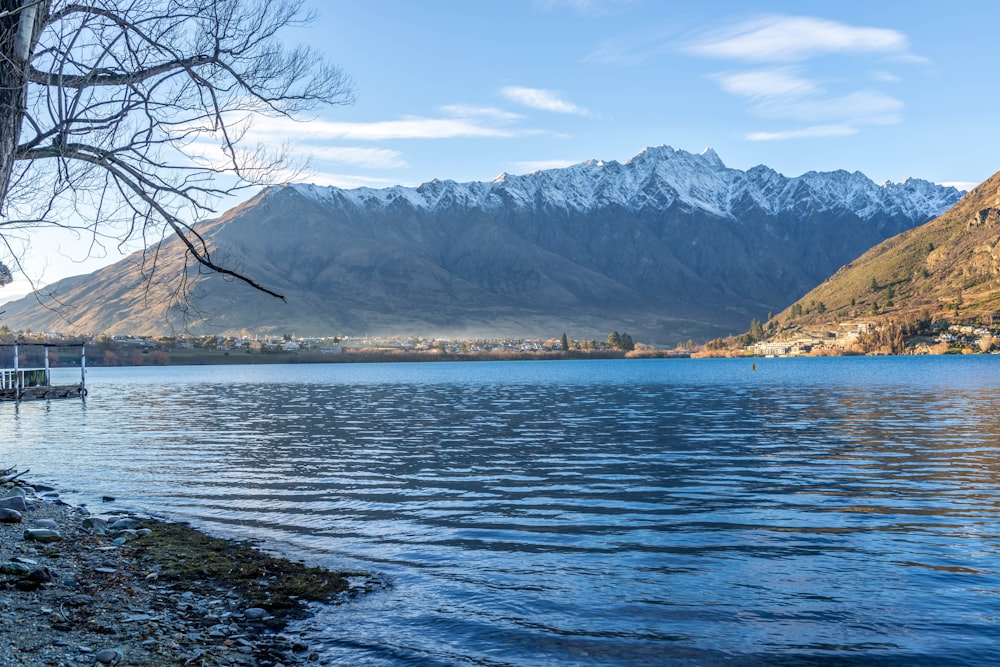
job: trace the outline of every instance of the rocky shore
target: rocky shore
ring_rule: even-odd
[[[0,471],[0,637],[0,666],[99,667],[109,665],[176,666],[233,665],[273,667],[315,663],[317,656],[304,637],[285,633],[289,620],[309,616],[309,602],[338,603],[372,589],[374,582],[364,574],[334,572],[267,555],[249,544],[214,538],[185,525],[144,517],[117,515],[98,516],[60,501],[53,489],[22,482],[14,470]]]

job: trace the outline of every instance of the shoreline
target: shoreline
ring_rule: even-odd
[[[380,583],[367,573],[335,572],[264,553],[251,543],[213,537],[186,524],[147,516],[115,513],[99,516],[60,500],[55,488],[23,481],[15,469],[0,470],[0,631],[6,640],[0,646],[0,664],[42,666],[142,665],[152,667],[172,665],[235,665],[271,667],[305,664],[317,659],[305,636],[285,634],[290,621],[311,617],[310,604],[341,604],[372,590]]]

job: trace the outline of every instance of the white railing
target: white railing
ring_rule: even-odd
[[[0,369],[0,389],[21,389],[29,387],[50,386],[49,370],[44,368],[26,368],[24,369]]]

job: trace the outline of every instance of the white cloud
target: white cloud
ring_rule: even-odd
[[[721,74],[715,75],[724,91],[741,96],[753,98],[796,97],[808,95],[820,92],[819,87],[811,81],[796,75],[789,67],[780,69],[760,70],[737,73]]]
[[[768,132],[759,132],[751,133],[745,136],[746,141],[777,141],[807,138],[819,138],[848,136],[858,133],[857,129],[853,127],[840,125],[819,125],[795,130]]]
[[[883,83],[898,83],[902,78],[888,71],[876,71],[871,74],[871,78],[876,81]]]
[[[509,123],[524,119],[523,115],[493,107],[482,107],[467,105],[447,105],[439,108],[448,116],[460,118],[479,118],[492,119],[497,121]]]
[[[904,102],[880,90],[858,89],[859,80],[843,75],[821,79],[808,69],[804,61],[821,56],[887,56],[896,61],[914,57],[908,53],[909,44],[906,35],[891,29],[851,26],[831,20],[798,16],[770,16],[702,36],[682,50],[692,55],[747,62],[797,63],[802,64],[717,73],[711,76],[724,92],[741,97],[749,102],[748,110],[757,117],[793,121],[805,126],[772,132],[756,132],[746,135],[748,141],[768,141],[856,134],[863,125],[888,125],[902,122]],[[869,70],[856,75],[863,78],[865,86],[898,82],[899,78],[890,72]],[[850,72],[852,68],[844,66],[837,71]]]
[[[312,158],[317,160],[347,164],[370,169],[387,169],[408,167],[407,163],[400,152],[392,149],[355,147],[329,146],[309,149],[309,153]]]
[[[764,100],[754,106],[753,110],[761,117],[792,120],[813,123],[831,123],[844,124],[889,125],[901,122],[904,105],[900,100],[882,93],[870,91],[860,91],[839,97],[830,96],[814,97],[798,99],[776,98]]]
[[[282,118],[263,119],[254,125],[254,133],[265,133],[286,139],[308,139],[312,141],[331,140],[346,140],[379,141],[393,139],[439,139],[465,137],[509,137],[517,134],[511,130],[491,125],[469,118],[442,118],[407,117],[397,120],[366,122],[336,122],[317,120],[306,122],[297,122]]]
[[[587,109],[561,98],[558,93],[550,90],[524,87],[508,86],[499,91],[504,97],[514,102],[530,108],[553,112],[587,116],[591,114]]]
[[[775,15],[744,23],[703,36],[685,48],[686,52],[707,57],[762,62],[794,62],[828,54],[880,53],[906,56],[909,46],[907,37],[898,31],[889,29],[851,26],[835,21],[811,17]]]

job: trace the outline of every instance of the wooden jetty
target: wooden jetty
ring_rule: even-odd
[[[51,379],[51,371],[49,359],[49,348],[78,347],[76,345],[16,342],[12,344],[0,345],[0,349],[10,349],[13,354],[12,367],[0,368],[0,400],[15,401],[62,398],[82,398],[88,393],[85,386],[86,366],[86,352],[84,343],[79,344],[80,352],[80,384],[71,384],[53,385]],[[20,351],[27,347],[42,347],[43,367],[20,367]]]

